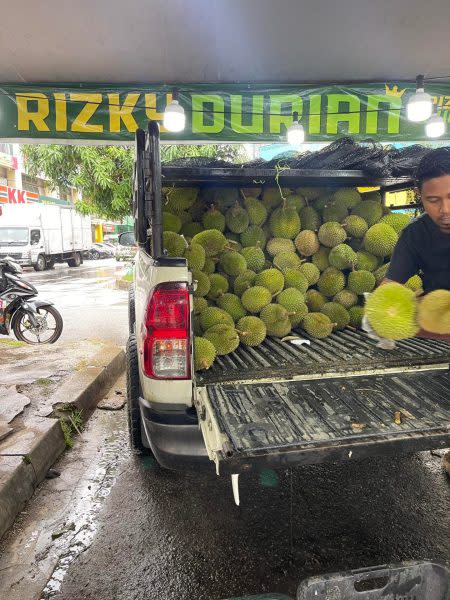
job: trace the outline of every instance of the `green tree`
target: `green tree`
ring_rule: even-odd
[[[133,148],[117,146],[92,146],[50,145],[23,145],[22,149],[28,173],[32,175],[43,175],[54,191],[65,190],[70,187],[75,187],[80,190],[82,198],[77,204],[77,208],[83,213],[111,219],[119,219],[130,214],[132,191],[131,187],[134,156]],[[225,160],[238,162],[245,159],[245,153],[241,145],[161,145],[161,158],[164,163],[175,159],[198,156],[213,157]]]

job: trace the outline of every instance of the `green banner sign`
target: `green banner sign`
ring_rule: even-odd
[[[359,140],[370,138],[385,141],[425,141],[424,125],[411,123],[406,118],[406,102],[416,87],[412,83],[390,82],[340,86],[334,85],[204,84],[179,86],[179,100],[186,112],[186,130],[177,134],[171,134],[161,129],[162,139],[168,141],[219,142],[277,142],[285,140],[286,127],[292,122],[292,114],[296,110],[305,129],[307,142],[331,141],[347,133]],[[88,84],[46,85],[0,85],[0,138],[14,140],[54,140],[116,142],[130,142],[137,127],[144,127],[149,118],[161,122],[165,105],[172,100],[172,85],[120,85],[112,86]],[[429,84],[426,89],[432,96],[438,112],[448,123],[450,111],[450,84]]]

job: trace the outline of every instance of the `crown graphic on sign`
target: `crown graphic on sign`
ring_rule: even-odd
[[[399,89],[398,85],[394,85],[391,89],[388,84],[385,84],[385,91],[386,95],[400,97],[405,93],[406,89],[399,90]]]

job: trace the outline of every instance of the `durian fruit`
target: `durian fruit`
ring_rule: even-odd
[[[356,261],[355,265],[358,270],[364,270],[374,272],[378,267],[380,263],[380,259],[371,253],[364,250],[359,250],[356,254]]]
[[[216,303],[218,307],[227,312],[232,318],[235,322],[244,317],[247,313],[242,304],[241,299],[237,295],[230,293],[225,293],[217,298]]]
[[[234,187],[212,187],[208,188],[203,188],[201,194],[202,201],[207,205],[212,205],[219,206],[225,209],[236,204],[240,200],[239,190]]]
[[[193,301],[193,312],[195,316],[197,316],[201,314],[208,306],[208,304],[207,300],[203,297],[198,297],[194,296]]]
[[[387,257],[391,255],[398,240],[398,236],[394,229],[385,223],[377,223],[369,228],[364,237],[364,246],[367,251],[379,257]]]
[[[257,274],[251,270],[247,270],[241,274],[234,279],[233,287],[235,294],[241,297],[245,290],[253,286]]]
[[[255,285],[266,287],[270,291],[272,295],[278,293],[283,289],[285,280],[283,275],[278,269],[270,268],[262,271],[258,274],[255,280]]]
[[[280,252],[274,257],[273,261],[273,265],[283,272],[289,268],[298,268],[301,264],[301,260],[298,255],[294,252]]]
[[[336,302],[326,302],[319,311],[328,316],[333,325],[333,330],[340,330],[345,328],[350,322],[350,316],[348,312],[345,307],[340,304]]]
[[[267,329],[265,323],[260,318],[253,316],[245,316],[239,320],[236,326],[237,331],[241,342],[246,345],[252,347],[260,345],[264,340],[267,333]]]
[[[318,251],[312,257],[312,261],[315,266],[322,272],[326,270],[330,265],[328,257],[331,249],[324,246],[321,246]]]
[[[199,316],[199,321],[203,331],[204,331],[215,325],[224,324],[232,326],[234,325],[234,321],[230,314],[229,314],[224,310],[218,307],[214,306],[209,306],[205,308]]]
[[[245,290],[242,295],[241,300],[244,309],[251,313],[255,314],[260,312],[265,306],[271,303],[272,299],[272,295],[270,291],[265,287],[256,285]]]
[[[310,206],[305,206],[299,212],[301,224],[303,229],[317,232],[319,228],[322,223],[322,220],[318,211],[314,207]]]
[[[294,208],[298,213],[304,206],[305,208],[306,204],[304,197],[300,194],[288,194],[290,195],[286,196],[285,205],[288,208]]]
[[[333,302],[341,304],[344,308],[348,309],[356,305],[358,301],[358,297],[356,293],[348,289],[344,289],[336,294],[333,299]]]
[[[278,304],[269,304],[261,310],[260,317],[265,324],[267,329],[267,335],[278,337],[283,337],[289,334],[292,327],[287,310],[282,306]]]
[[[360,328],[362,324],[362,320],[364,315],[364,307],[357,305],[359,306],[353,306],[348,309],[349,314],[350,318],[350,324],[351,326],[356,328]]]
[[[321,244],[327,247],[331,248],[345,241],[347,237],[345,230],[338,222],[326,222],[319,228],[318,237]]]
[[[184,223],[181,229],[181,233],[185,238],[189,238],[191,239],[197,234],[203,231],[203,227],[201,223],[195,222],[192,222],[188,223]]]
[[[354,214],[347,217],[342,224],[348,235],[355,238],[359,239],[363,238],[365,234],[368,229],[368,225],[365,220],[361,217]]]
[[[352,248],[346,244],[342,243],[332,248],[329,255],[329,261],[330,265],[340,270],[352,268],[356,262],[356,254]]]
[[[271,211],[278,206],[283,202],[282,196],[278,187],[264,187],[262,194],[262,201],[267,210]],[[282,190],[284,197],[288,193],[287,189]]]
[[[305,299],[304,295],[296,288],[291,287],[285,289],[276,296],[276,302],[285,308],[289,312],[296,311],[298,307],[305,303]]]
[[[198,336],[194,336],[194,363],[196,371],[201,370],[205,370],[209,369],[212,365],[215,359],[216,355],[216,351],[214,346],[208,339]]]
[[[183,257],[185,249],[186,249],[187,243],[184,237],[174,232],[170,231],[163,231],[163,242],[164,248],[167,252],[169,256],[174,257]]]
[[[379,222],[381,218],[383,213],[382,209],[382,205],[378,202],[373,200],[364,200],[355,206],[351,211],[351,215],[357,215],[363,218],[369,227]]]
[[[210,230],[205,230],[195,235],[192,239],[192,243],[197,243],[203,246],[205,253],[207,257],[212,257],[217,255],[221,253],[224,249],[227,243],[227,240],[223,234],[219,231],[215,229],[208,229]]]
[[[183,211],[176,215],[180,220],[182,225],[184,225],[193,222],[193,220],[192,216],[189,212],[185,211]]]
[[[208,275],[209,275],[215,272],[216,268],[216,263],[214,259],[206,256],[205,263],[203,268],[203,272]]]
[[[368,271],[361,270],[350,272],[348,276],[348,289],[359,295],[365,293],[370,292],[375,288],[376,282],[374,274]]]
[[[304,318],[302,324],[303,329],[312,337],[320,339],[324,338],[328,336],[332,333],[333,328],[333,324],[328,316],[320,312],[309,312]]]
[[[235,206],[230,207],[227,211],[225,215],[225,219],[226,225],[230,231],[237,234],[241,234],[248,228],[249,224],[249,216],[247,211],[238,204],[233,205]]]
[[[270,238],[267,243],[266,250],[270,256],[274,257],[281,252],[295,252],[295,246],[293,241],[289,239],[281,238]]]
[[[288,268],[283,271],[285,282],[285,287],[292,287],[298,289],[302,294],[306,293],[306,292],[310,284],[305,274],[300,271],[301,267],[297,268]]]
[[[225,222],[225,217],[219,210],[214,207],[212,207],[202,215],[202,223],[205,230],[212,230],[214,229],[224,233],[226,223]]]
[[[305,316],[308,312],[308,308],[305,302],[297,305],[296,311],[289,311],[289,318],[292,327],[296,327],[301,324]]]
[[[269,225],[272,236],[290,239],[294,239],[299,232],[301,227],[300,218],[298,213],[295,208],[287,208],[283,207],[274,210],[269,219]]]
[[[327,297],[332,297],[345,288],[346,280],[345,275],[339,270],[333,267],[328,267],[321,275],[318,282],[317,286],[319,291]]]
[[[327,193],[327,189],[322,187],[299,187],[294,191],[302,196],[309,202],[315,200],[320,196]]]
[[[341,188],[336,191],[333,195],[333,203],[346,209],[350,209],[357,205],[361,200],[361,196],[358,191],[354,188]]]
[[[247,247],[243,248],[240,252],[244,257],[247,264],[247,268],[257,273],[264,269],[265,263],[265,257],[264,253],[261,248],[256,246],[254,247]]]
[[[329,190],[326,190],[322,193],[321,193],[319,197],[314,200],[314,204],[313,204],[315,209],[321,211],[329,205],[332,201],[333,192]]]
[[[198,188],[188,187],[163,187],[162,191],[165,197],[164,210],[177,214],[190,208],[194,204],[197,199],[198,193],[199,192]]]
[[[176,233],[180,232],[182,226],[182,222],[180,217],[174,214],[164,211],[163,214],[163,231],[171,231]]]
[[[411,216],[406,213],[390,213],[382,217],[380,222],[385,223],[391,226],[396,232],[398,235],[411,221]]]
[[[319,240],[317,234],[313,231],[305,229],[298,234],[295,238],[294,243],[297,250],[301,256],[309,257],[318,252],[320,248]]]
[[[215,300],[221,295],[227,292],[229,288],[229,284],[227,279],[222,275],[218,273],[214,273],[209,276],[210,284],[210,289],[207,295],[208,298]]]
[[[374,271],[374,274],[377,287],[381,283],[386,276],[389,268],[390,263],[389,262],[385,264],[384,264]]]
[[[248,215],[250,224],[255,225],[261,226],[265,222],[267,218],[267,210],[263,203],[258,200],[252,197],[247,197],[245,200],[245,206],[247,210]]]
[[[327,298],[323,294],[317,290],[313,289],[309,289],[305,295],[305,300],[308,308],[310,312],[320,312],[321,307],[327,302]]]
[[[204,248],[199,243],[192,243],[185,249],[184,256],[187,260],[188,266],[190,269],[201,270],[204,268],[205,264],[206,256]]]
[[[247,230],[242,233],[240,237],[241,241],[243,247],[258,246],[264,249],[266,241],[266,234],[263,229],[259,226],[255,225],[250,225]]]
[[[211,284],[210,278],[202,271],[193,269],[192,272],[192,278],[195,283],[196,281],[196,288],[194,292],[194,297],[202,297],[208,294],[210,290]]]
[[[240,253],[232,250],[233,251],[226,251],[221,255],[220,260],[220,265],[225,273],[233,277],[236,277],[240,274],[247,270],[247,262],[244,256]]]
[[[421,327],[427,331],[438,334],[450,334],[450,290],[438,289],[429,293],[419,302],[418,309],[418,322]]]
[[[207,206],[202,199],[198,197],[195,201],[186,211],[191,215],[193,222],[201,222],[202,214],[207,210]]]
[[[318,281],[320,277],[320,271],[314,263],[310,262],[304,262],[297,270],[307,279],[309,286],[315,285]],[[287,278],[285,272],[285,279],[287,284]]]
[[[415,292],[422,290],[423,284],[421,277],[417,274],[408,279],[404,285]]]
[[[204,337],[210,341],[214,345],[217,355],[225,355],[236,350],[239,344],[239,336],[234,327],[229,325],[219,324],[207,329],[204,333]]]
[[[348,215],[348,212],[346,208],[336,204],[332,203],[323,209],[322,213],[322,217],[324,222],[336,222],[340,223],[345,220]]]
[[[407,339],[416,335],[419,329],[416,320],[417,306],[416,297],[413,291],[397,283],[387,283],[377,288],[366,300],[365,309],[365,314],[371,327],[380,337],[395,340]]]

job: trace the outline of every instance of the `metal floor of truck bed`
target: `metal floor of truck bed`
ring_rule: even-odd
[[[395,350],[388,351],[377,348],[375,341],[369,338],[365,332],[346,329],[335,333],[323,340],[313,339],[303,332],[297,334],[302,338],[311,340],[311,345],[296,346],[288,342],[283,342],[279,339],[268,337],[260,346],[252,348],[241,345],[236,351],[227,355],[218,357],[209,370],[197,373],[197,385],[212,383],[266,379],[288,379],[296,376],[371,370],[378,369],[389,369],[450,363],[450,343],[439,341],[415,338],[397,342]]]

